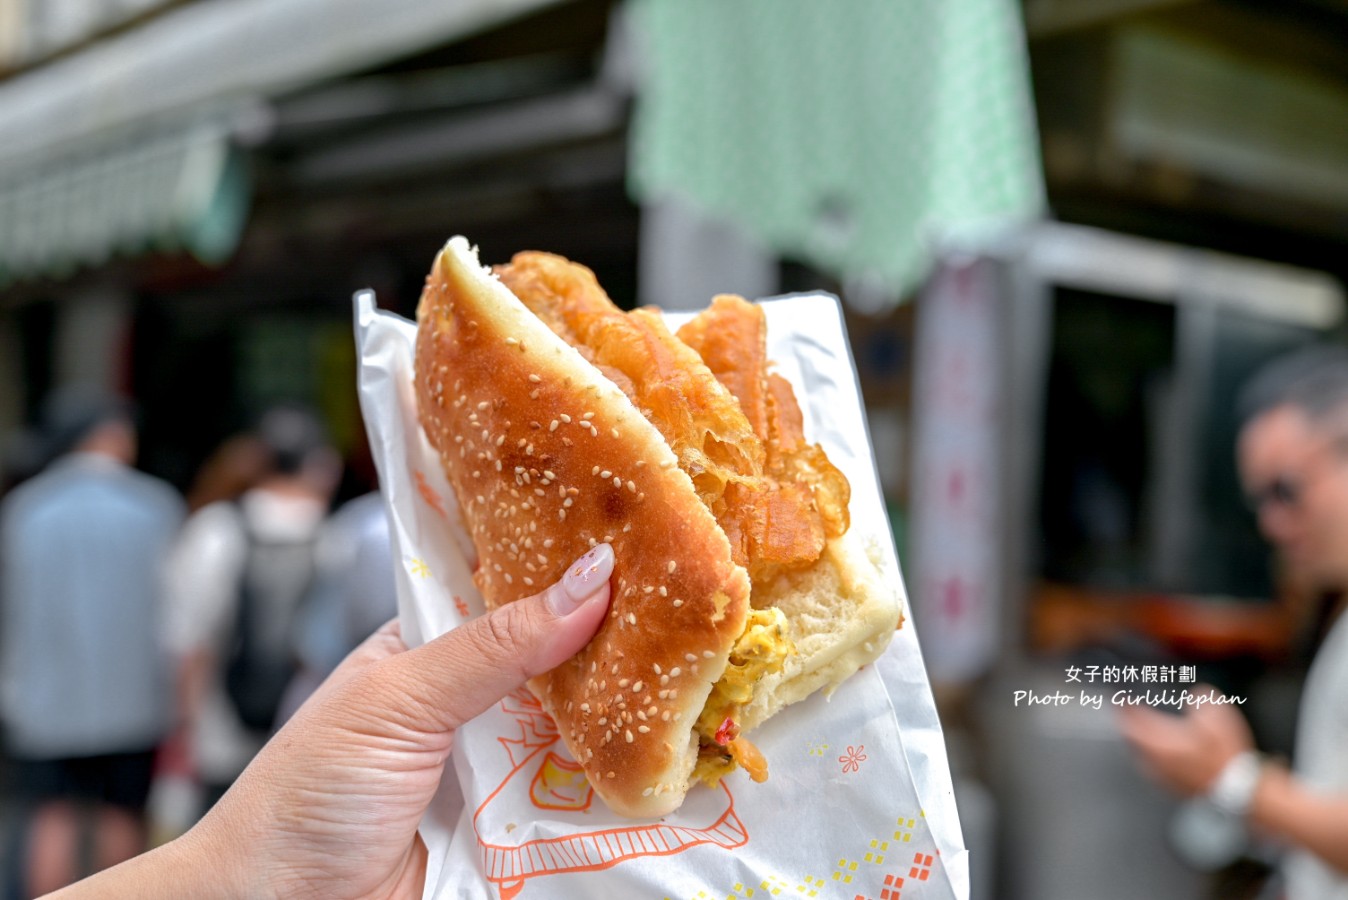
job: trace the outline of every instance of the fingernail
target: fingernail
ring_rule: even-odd
[[[574,611],[608,581],[612,573],[614,562],[613,548],[607,543],[600,543],[576,560],[567,570],[560,583],[560,590],[549,591],[549,605],[555,616],[564,616]]]

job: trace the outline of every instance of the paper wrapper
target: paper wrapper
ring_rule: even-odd
[[[549,717],[523,688],[459,730],[446,780],[420,828],[429,853],[425,898],[729,898],[770,897],[890,900],[968,897],[968,873],[943,740],[912,621],[909,617],[882,658],[843,684],[828,698],[818,694],[778,714],[751,735],[770,763],[771,779],[758,785],[736,771],[717,789],[695,786],[678,812],[655,821],[616,817],[594,794]],[[393,528],[400,620],[409,646],[437,636],[484,610],[471,575],[475,555],[438,460],[418,425],[412,382],[415,324],[376,309],[371,292],[355,296],[361,403]],[[851,526],[865,538],[907,610],[896,554],[876,475],[857,382],[836,297],[810,294],[766,301],[769,358],[792,384],[803,407],[807,439],[819,442],[852,485]],[[688,316],[666,315],[673,328]]]

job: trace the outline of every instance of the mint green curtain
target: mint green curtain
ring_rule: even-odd
[[[639,200],[678,195],[711,214],[739,223],[777,252],[845,279],[862,279],[900,297],[920,282],[928,268],[932,238],[944,230],[1042,214],[1044,194],[1019,3],[1002,0],[629,0],[642,79],[632,132],[631,189]]]

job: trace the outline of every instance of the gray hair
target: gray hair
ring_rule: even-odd
[[[1237,396],[1236,413],[1242,427],[1261,415],[1281,406],[1291,406],[1303,411],[1312,422],[1321,424],[1333,416],[1348,412],[1348,346],[1317,344],[1282,355],[1265,364],[1244,385]]]

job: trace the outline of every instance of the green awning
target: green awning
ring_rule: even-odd
[[[270,99],[303,87],[460,39],[562,0],[216,0],[175,4],[142,23],[94,41],[86,47],[0,81],[0,283],[41,275],[60,275],[125,253],[181,248],[208,262],[223,261],[238,241],[248,202],[246,154],[231,143],[231,133],[249,137],[249,110],[264,110]]]
[[[186,251],[209,265],[222,262],[234,251],[244,226],[249,196],[246,157],[231,142],[223,123],[197,122],[151,133],[89,143],[75,156],[59,156],[20,168],[7,169],[0,178],[0,283],[38,276],[63,276],[81,267],[101,264],[113,257],[153,251]]]
[[[932,240],[951,231],[1043,215],[1045,200],[1019,4],[1011,0],[852,0],[843,4],[811,0],[631,0],[642,43],[643,77],[633,124],[631,184],[639,198],[654,200],[673,195],[741,227],[780,255],[804,261],[892,301],[913,288],[928,271]]]

